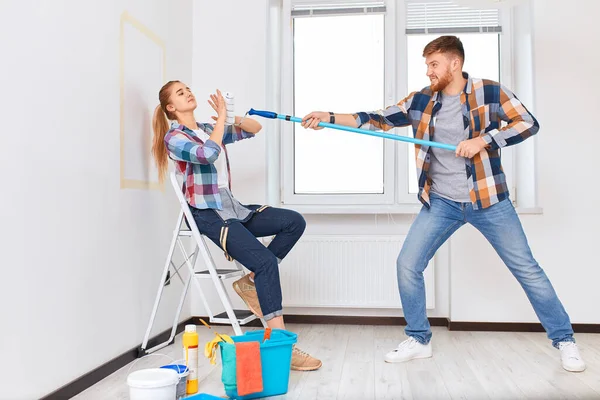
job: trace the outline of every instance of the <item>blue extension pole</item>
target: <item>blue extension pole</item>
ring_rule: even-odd
[[[452,151],[456,151],[456,146],[442,143],[402,136],[356,128],[324,122],[320,122],[318,126],[363,134],[372,136],[401,141],[422,145],[439,148]],[[248,113],[250,115],[257,115],[265,118],[274,119],[280,119],[294,122],[301,123],[302,119],[294,116],[284,115],[269,111],[255,110],[251,108]]]

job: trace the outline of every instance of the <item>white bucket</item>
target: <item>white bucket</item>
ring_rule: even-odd
[[[179,380],[179,377],[176,371],[168,369],[153,368],[136,371],[130,374],[127,379],[130,395],[130,400],[176,400],[176,386]]]

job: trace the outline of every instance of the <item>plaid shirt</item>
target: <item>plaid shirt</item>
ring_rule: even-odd
[[[463,76],[467,81],[466,86],[461,94],[462,112],[465,129],[469,127],[469,139],[480,137],[489,145],[471,159],[466,159],[466,172],[470,197],[474,209],[486,208],[509,197],[509,193],[500,158],[500,149],[520,142],[537,133],[539,126],[538,122],[513,93],[499,83],[489,80],[471,78],[463,71]],[[359,127],[365,129],[386,131],[396,127],[412,126],[414,138],[435,141],[434,133],[436,116],[442,105],[438,99],[438,92],[432,92],[429,86],[418,92],[414,92],[397,104],[375,112],[361,112],[354,114]],[[429,146],[415,145],[416,164],[419,187],[418,199],[429,208],[429,192],[432,182],[428,174],[430,163]],[[507,122],[507,126],[501,127],[501,121]]]
[[[212,140],[202,141],[191,129],[174,121],[164,139],[170,158],[174,160],[176,165],[176,170],[184,176],[183,190],[187,201],[191,206],[201,209],[211,208],[221,210],[223,205],[219,194],[217,170],[214,164],[221,152],[221,146]],[[231,189],[230,167],[227,152],[225,145],[244,139],[253,137],[255,135],[232,125],[226,125],[223,140],[223,146],[229,179],[229,188]],[[213,125],[198,122],[198,128],[210,135],[213,131]]]

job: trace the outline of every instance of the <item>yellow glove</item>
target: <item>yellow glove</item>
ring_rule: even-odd
[[[214,339],[206,343],[204,353],[205,357],[209,358],[212,365],[216,364],[216,360],[218,344],[220,342],[224,342],[232,344],[234,343],[230,336],[223,334],[217,334]]]

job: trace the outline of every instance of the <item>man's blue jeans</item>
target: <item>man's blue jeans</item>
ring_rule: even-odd
[[[548,336],[554,346],[563,341],[574,341],[570,320],[551,283],[543,270],[534,259],[518,216],[510,200],[505,200],[484,209],[474,210],[471,203],[462,203],[451,201],[431,192],[430,197],[431,208],[423,207],[410,229],[397,261],[397,275],[400,294],[404,315],[407,322],[406,333],[424,345],[430,341],[432,334],[426,314],[425,290],[423,272],[431,259],[442,244],[459,228],[466,223],[470,223],[483,234],[493,247],[523,288]]]

